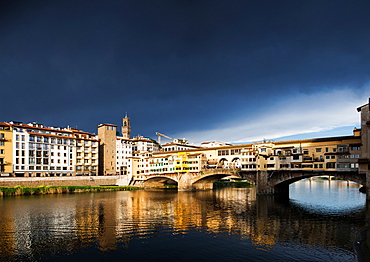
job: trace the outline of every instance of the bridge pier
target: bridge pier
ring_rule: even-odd
[[[274,172],[270,173],[267,171],[257,171],[256,180],[256,190],[258,195],[264,195],[277,194],[287,196],[289,196],[289,184],[282,183],[276,186],[274,186],[272,182],[271,183],[273,173]]]
[[[366,190],[366,200],[369,201],[370,201],[370,174],[368,171],[366,174],[366,182],[365,186]]]
[[[270,194],[274,194],[275,192],[274,188],[269,185],[268,181],[269,177],[269,173],[266,171],[257,171],[256,178],[256,188],[257,194],[262,195]]]
[[[178,182],[178,191],[192,191],[193,189],[192,178],[190,174],[189,173],[185,173],[181,175]]]

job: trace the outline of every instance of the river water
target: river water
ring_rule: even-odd
[[[255,188],[224,188],[211,191],[187,192],[178,192],[174,190],[149,190],[53,195],[6,197],[0,200],[0,261],[99,261],[103,260],[112,261],[308,261],[358,261],[352,244],[358,239],[358,232],[366,223],[366,203],[365,194],[359,193],[357,184],[340,181],[315,181],[303,180],[290,186],[290,199],[281,199],[271,196],[256,196]]]

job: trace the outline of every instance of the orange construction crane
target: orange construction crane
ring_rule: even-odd
[[[166,137],[164,138],[172,139],[172,138],[160,133],[156,132],[156,134],[158,137],[158,143],[161,144],[161,140],[160,142],[161,138],[162,137]]]

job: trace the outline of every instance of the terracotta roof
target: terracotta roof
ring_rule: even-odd
[[[99,124],[98,127],[103,126],[113,126],[117,127],[117,125],[106,123],[104,124]]]
[[[357,111],[360,112],[362,108],[369,105],[370,104],[367,104],[363,105],[357,108]]]
[[[132,139],[129,139],[121,137],[116,137],[117,139],[122,140],[128,141],[132,141]]]
[[[196,148],[200,148],[199,146],[191,145],[177,143],[171,142],[168,143],[164,144],[163,143],[162,147],[166,146],[170,146],[174,145],[188,147]]]
[[[27,133],[31,135],[42,136],[57,137],[61,138],[74,139],[76,138],[73,136],[67,136],[55,135],[43,133],[39,133],[29,132]]]
[[[286,141],[282,141],[272,142],[275,144],[285,144],[292,143],[309,142],[321,142],[334,141],[350,139],[360,139],[360,137],[356,136],[339,136],[341,137],[336,137],[318,138],[308,139],[296,140]]]
[[[363,107],[368,106],[370,102],[370,97],[369,99],[369,103],[368,103],[357,108],[357,111],[360,112]]]
[[[53,132],[59,132],[68,133],[72,133],[72,131],[70,130],[68,130],[61,128],[56,129],[48,127],[36,127],[26,124],[20,124],[22,125],[16,124],[10,124],[11,126],[24,128],[33,129],[41,130],[45,130]]]

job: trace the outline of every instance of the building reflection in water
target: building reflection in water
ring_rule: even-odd
[[[237,235],[244,239],[250,239],[254,245],[267,250],[278,242],[297,242],[310,245],[335,246],[341,245],[343,249],[352,250],[350,239],[356,239],[356,233],[365,220],[364,209],[344,217],[331,217],[327,219],[322,215],[309,212],[295,203],[286,199],[277,199],[272,196],[256,196],[254,188],[226,188],[221,190],[192,192],[162,191],[161,190],[124,192],[110,192],[94,194],[87,193],[81,194],[40,196],[5,198],[0,201],[1,212],[0,219],[0,257],[19,256],[25,255],[36,259],[46,252],[50,255],[59,252],[69,252],[73,250],[96,245],[100,251],[116,250],[120,246],[128,246],[132,239],[152,237],[158,233],[185,234],[195,230],[216,234],[222,233]]]

